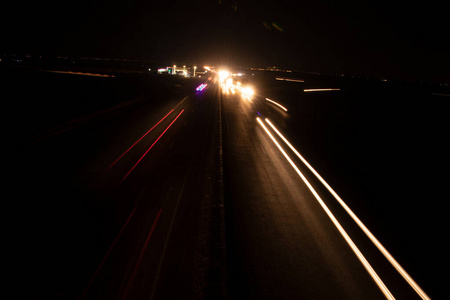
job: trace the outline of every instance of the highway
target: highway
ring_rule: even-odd
[[[225,87],[225,92],[223,97],[225,138],[226,184],[225,195],[230,208],[226,223],[229,227],[227,245],[233,266],[230,270],[235,281],[231,284],[233,299],[272,299],[276,298],[291,299],[300,296],[306,299],[357,299],[382,298],[395,299],[394,295],[410,299],[416,297],[415,292],[409,293],[400,280],[389,278],[396,282],[391,292],[349,236],[345,230],[352,230],[362,247],[366,248],[364,237],[358,236],[358,232],[347,223],[348,229],[343,229],[333,214],[341,214],[336,206],[336,213],[331,212],[316,190],[321,191],[320,183],[309,183],[315,176],[308,174],[309,180],[302,174],[307,172],[306,167],[297,167],[300,162],[293,162],[283,148],[274,137],[276,129],[268,119],[273,119],[282,124],[287,115],[286,107],[267,105],[263,98],[236,95]],[[385,272],[382,261],[376,253],[368,252],[369,257],[376,262],[377,269]],[[419,289],[422,297],[427,298],[428,296]],[[275,130],[270,133],[267,123]],[[342,214],[340,218],[345,221],[346,216]]]
[[[367,173],[354,180],[356,166],[342,169],[342,144],[323,148],[327,135],[319,136],[321,128],[314,118],[326,119],[326,115],[309,114],[307,99],[335,101],[347,96],[344,84],[327,86],[296,79],[272,80],[274,88],[264,78],[240,84],[219,77],[209,80],[191,79],[175,80],[171,77],[139,78],[143,83],[150,82],[140,95],[74,118],[70,115],[67,122],[31,130],[37,118],[31,111],[15,132],[19,135],[34,131],[12,146],[7,165],[8,216],[11,271],[10,293],[17,299],[359,299],[430,299],[443,293],[435,262],[443,258],[443,250],[431,246],[442,232],[438,227],[432,235],[429,230],[441,222],[442,213],[436,212],[438,219],[425,224],[415,224],[416,212],[430,213],[431,208],[415,208],[406,216],[389,219],[403,209],[401,204],[392,204],[392,198],[375,203],[360,198],[374,186],[366,183]],[[422,237],[415,228],[423,228],[429,242],[408,254],[401,254]],[[292,92],[292,84],[305,90],[304,104],[294,102],[286,95]],[[121,76],[100,76],[91,80],[96,83],[121,82]],[[47,74],[50,81],[57,77],[69,81],[80,74]],[[388,193],[392,187],[387,177],[387,186],[380,185],[373,197]],[[335,163],[330,163],[329,151],[336,155]],[[155,82],[171,81],[167,86],[158,86]],[[393,210],[383,212],[388,202]],[[42,110],[43,115],[51,116],[53,112]],[[102,97],[97,91],[92,97]],[[425,215],[424,220],[436,219]]]

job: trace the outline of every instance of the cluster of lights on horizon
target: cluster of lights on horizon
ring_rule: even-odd
[[[167,73],[173,75],[177,75],[187,77],[195,77],[207,74],[209,72],[214,72],[213,68],[208,66],[203,66],[204,71],[197,71],[198,67],[195,65],[191,67],[184,65],[182,67],[178,67],[175,63],[173,66],[167,66],[164,68],[158,68],[156,73],[160,74]],[[192,69],[194,71],[189,71]],[[148,70],[151,71],[151,69]]]
[[[251,100],[255,93],[254,89],[252,87],[248,86],[243,86],[241,82],[238,81],[235,83],[232,77],[238,76],[238,77],[242,76],[242,73],[233,74],[226,70],[219,70],[218,72],[219,82],[225,92],[226,93],[230,93],[235,94],[237,89],[241,94],[242,98],[246,99],[247,100]]]

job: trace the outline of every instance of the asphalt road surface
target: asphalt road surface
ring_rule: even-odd
[[[15,138],[8,146],[9,154],[5,156],[7,180],[4,195],[6,207],[9,286],[8,293],[17,299],[369,299],[386,299],[391,295],[398,299],[420,299],[421,289],[433,299],[443,294],[435,262],[445,259],[443,250],[430,243],[409,254],[396,256],[424,235],[434,244],[443,231],[438,227],[432,235],[429,230],[440,223],[427,216],[428,225],[411,224],[411,228],[424,228],[425,233],[411,232],[404,223],[418,218],[410,215],[389,221],[389,213],[378,215],[387,202],[391,204],[395,213],[401,210],[392,198],[381,203],[358,203],[365,190],[359,187],[352,193],[346,183],[353,178],[351,170],[333,181],[334,171],[342,165],[338,157],[330,167],[326,153],[343,153],[339,145],[315,152],[312,140],[318,148],[324,146],[318,137],[311,137],[301,123],[309,116],[309,122],[315,127],[317,115],[307,113],[307,99],[339,99],[337,95],[303,96],[303,105],[284,100],[287,111],[265,98],[276,95],[288,97],[280,91],[284,83],[274,81],[272,90],[262,79],[253,83],[262,87],[252,96],[236,84],[226,86],[215,80],[180,79],[171,77],[139,77],[137,88],[132,77],[97,77],[79,74],[51,74],[38,72],[40,80],[33,89],[18,91],[7,108],[15,113],[7,118],[11,127],[10,134]],[[324,185],[276,132],[275,128],[297,147],[306,139],[306,158],[338,191],[349,206],[381,242],[387,241],[390,253],[421,287],[414,289],[399,272]],[[48,103],[17,102],[43,93],[55,81],[60,84],[53,88],[61,93],[50,93]],[[72,86],[71,104],[83,96],[85,105],[65,109],[55,107]],[[105,102],[101,90],[115,90],[116,99],[110,103]],[[209,84],[203,91],[195,91],[201,82]],[[23,81],[33,86],[33,74]],[[346,88],[325,93],[344,93]],[[378,185],[386,196],[388,187]],[[323,155],[323,161],[309,161]],[[445,123],[440,120],[441,130],[445,130]]]

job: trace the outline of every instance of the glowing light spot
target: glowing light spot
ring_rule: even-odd
[[[246,87],[242,89],[242,93],[244,96],[248,96],[249,97],[253,96],[255,92],[254,91],[253,89],[249,87]]]
[[[219,70],[218,74],[219,76],[219,82],[221,83],[225,82],[226,79],[230,76],[230,72],[226,70]]]

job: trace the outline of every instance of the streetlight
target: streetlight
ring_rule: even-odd
[[[198,67],[194,66],[194,70],[193,77],[195,77],[195,73],[197,68]]]

